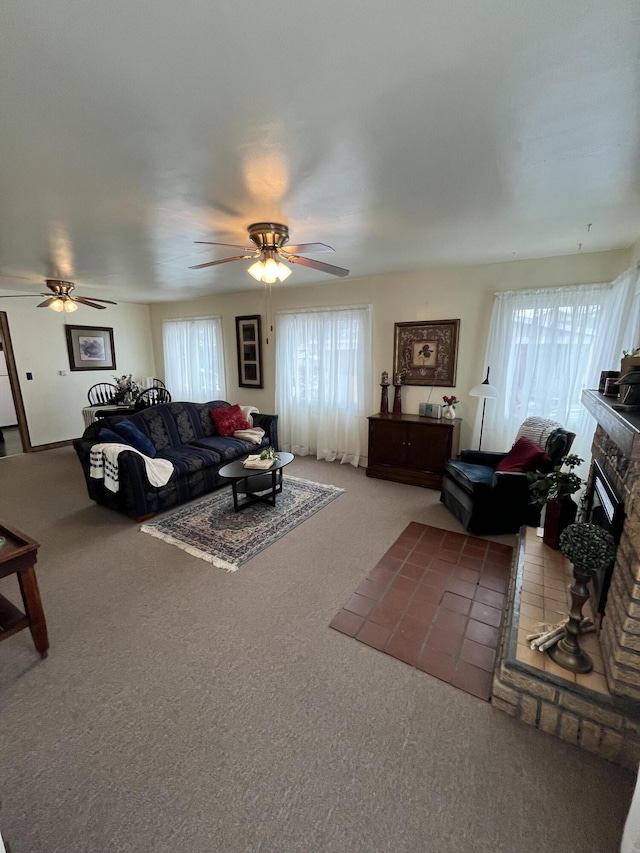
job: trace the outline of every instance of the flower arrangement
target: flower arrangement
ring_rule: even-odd
[[[456,396],[454,395],[449,396],[443,395],[443,400],[445,404],[446,407],[454,407],[455,405],[458,401]]]
[[[565,456],[560,460],[560,464],[555,466],[551,471],[546,473],[535,471],[528,473],[529,487],[532,497],[531,504],[545,505],[550,501],[563,499],[575,493],[581,488],[583,481],[573,470],[585,461],[574,453]]]
[[[273,447],[269,446],[261,452],[260,457],[262,459],[279,460],[280,458],[278,454],[275,451]]]
[[[132,374],[130,374],[117,377],[113,376],[117,387],[116,395],[116,400],[120,401],[124,399],[126,395],[130,395],[132,398],[137,396],[141,392],[142,388],[139,384],[132,379]]]
[[[611,534],[599,526],[591,523],[575,523],[568,526],[562,533],[560,537],[560,550],[567,559],[584,572],[594,572],[608,566],[614,558],[616,553],[615,542]]]

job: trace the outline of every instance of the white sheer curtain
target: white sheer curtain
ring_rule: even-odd
[[[366,417],[369,407],[371,357],[370,306],[279,312],[276,319],[276,410],[279,415],[279,436],[282,449],[302,456],[311,454],[328,461],[338,460],[357,466],[366,453]]]
[[[585,459],[589,458],[595,422],[581,403],[581,393],[584,388],[597,388],[601,370],[618,369],[623,349],[630,349],[639,343],[640,297],[638,293],[638,268],[627,271],[612,283],[496,293],[485,362],[491,369],[490,381],[500,392],[500,399],[487,401],[483,437],[483,448],[503,451],[511,446],[519,426],[527,416],[536,415],[555,419],[577,434],[572,451]],[[473,433],[475,442],[479,434],[480,408]]]
[[[212,400],[226,398],[222,327],[220,317],[167,320],[163,322],[163,336],[166,385],[174,401],[206,402]]]

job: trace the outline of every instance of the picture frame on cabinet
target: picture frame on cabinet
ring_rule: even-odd
[[[394,324],[394,375],[400,374],[404,385],[455,387],[456,382],[457,360],[460,319],[437,321],[399,322]]]
[[[239,387],[254,388],[263,388],[261,334],[261,315],[249,315],[236,317],[237,358],[238,362],[238,381]]]

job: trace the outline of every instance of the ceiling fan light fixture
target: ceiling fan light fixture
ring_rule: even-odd
[[[278,273],[277,278],[282,282],[288,278],[291,274],[292,270],[284,264],[282,262],[278,262],[277,265],[278,269]]]
[[[67,313],[72,313],[78,310],[78,305],[74,301],[70,300],[66,300],[64,303],[64,311]]]
[[[62,312],[64,309],[64,304],[62,300],[57,298],[50,303],[48,307],[52,310],[56,312]]]
[[[248,273],[257,281],[274,284],[276,280],[283,281],[288,278],[292,271],[284,264],[272,258],[267,258],[267,261],[260,260],[251,265],[248,269]]]
[[[260,260],[252,264],[248,269],[248,273],[257,281],[263,281],[264,263]]]
[[[275,283],[279,276],[278,263],[272,258],[270,257],[265,261],[264,266],[263,281],[270,284]]]

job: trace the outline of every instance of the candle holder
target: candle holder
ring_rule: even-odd
[[[558,643],[547,650],[547,654],[560,666],[570,671],[578,673],[586,673],[592,671],[593,665],[590,657],[580,647],[578,639],[581,632],[582,614],[582,607],[589,597],[587,585],[594,572],[609,565],[615,557],[616,551],[615,541],[611,535],[600,526],[590,523],[576,523],[568,526],[560,536],[560,550],[573,564],[574,583],[570,586],[571,606],[568,621],[565,626],[565,633]]]
[[[395,390],[393,408],[393,414],[398,416],[402,414],[402,410],[401,389],[402,385],[394,382],[394,386]]]
[[[386,415],[389,413],[388,402],[388,383],[381,383],[381,392],[380,413]]]

